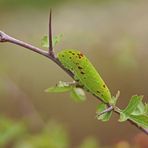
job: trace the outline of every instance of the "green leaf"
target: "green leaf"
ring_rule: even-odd
[[[128,116],[122,112],[120,112],[120,119],[117,121],[121,122],[126,121],[128,118]]]
[[[70,94],[74,101],[79,102],[85,101],[86,99],[85,93],[84,93],[83,89],[75,87],[75,82],[67,82],[59,81],[59,82],[56,86],[52,87],[46,89],[45,92],[54,93],[71,92],[70,93]]]
[[[85,93],[84,93],[83,89],[74,87],[73,88],[71,92],[71,97],[72,97],[74,101],[79,102],[85,101],[86,99]]]
[[[47,48],[49,47],[49,43],[48,36],[46,34],[41,40],[41,46]]]
[[[142,100],[143,96],[139,96],[136,95],[132,96],[130,101],[129,102],[129,103],[126,108],[122,111],[121,110],[119,122],[121,122],[126,121],[129,117],[129,116],[133,114],[134,115],[142,114],[140,113],[143,112],[143,107]]]
[[[132,114],[141,102],[143,97],[144,96],[139,96],[135,95],[131,97],[131,100],[130,100],[128,105],[123,111],[124,114],[128,115]]]
[[[106,108],[107,110],[107,108],[106,104],[102,103],[100,103],[97,107],[97,119],[102,121],[105,122],[109,120],[112,114],[112,111],[104,113],[104,114],[98,116],[98,114],[99,114],[105,110]]]
[[[5,146],[15,140],[16,141],[23,135],[26,133],[27,129],[27,128],[24,124],[23,122],[18,122],[16,123],[5,117],[1,116],[0,117],[0,147],[7,147]]]
[[[47,48],[49,48],[49,39],[47,35],[46,35],[42,38],[41,42],[41,46]],[[59,35],[53,37],[52,41],[53,47],[58,43],[60,42],[63,36],[63,34],[59,34]]]
[[[137,115],[144,114],[145,110],[145,107],[142,101],[141,100],[135,109],[132,113],[132,115]]]
[[[54,46],[62,40],[63,34],[60,34],[54,37],[53,38],[53,46]]]
[[[148,128],[148,116],[146,115],[130,115],[129,119],[135,122],[140,126],[146,128]]]

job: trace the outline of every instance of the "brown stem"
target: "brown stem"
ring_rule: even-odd
[[[115,107],[111,106],[101,112],[97,113],[97,116],[100,116],[104,114],[113,110],[114,108]]]
[[[22,41],[14,38],[8,35],[1,31],[0,32],[0,42],[10,42],[17,45],[21,46],[35,52],[40,54],[46,57],[54,62],[58,65],[69,75],[73,78],[74,78],[74,77],[73,73],[65,68],[55,56],[53,56],[49,55],[49,52],[43,50],[37,47],[33,46],[32,45]]]
[[[24,42],[14,38],[8,35],[1,31],[0,32],[0,42],[10,42],[14,44],[18,45],[33,51],[42,55],[46,57],[54,62],[66,72],[70,77],[74,78],[74,77],[73,73],[65,68],[58,59],[59,58],[57,58],[54,56],[49,55],[49,52],[47,52],[41,49],[36,47]],[[127,120],[131,123],[146,134],[148,135],[148,130],[138,126],[136,123],[129,119]],[[118,110],[114,109],[112,110],[119,115],[120,115],[120,112]],[[103,101],[98,98],[99,97],[94,96],[101,101]]]

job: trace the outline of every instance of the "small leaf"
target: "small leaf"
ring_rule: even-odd
[[[132,113],[132,115],[138,115],[146,113],[145,112],[145,107],[142,101],[140,101],[138,105]]]
[[[130,115],[129,119],[135,122],[140,126],[145,127],[143,128],[148,128],[148,116],[144,115]]]
[[[97,107],[97,119],[105,122],[109,120],[112,114],[112,111],[104,113],[104,114],[98,116],[98,114],[102,112],[106,109],[107,109],[107,108],[106,104],[102,103],[100,103]]]
[[[62,40],[63,34],[60,34],[54,37],[53,38],[53,46],[54,46]]]
[[[46,35],[42,38],[41,42],[41,46],[47,48],[49,48],[49,39],[47,35]],[[53,47],[58,43],[60,42],[63,36],[63,34],[59,34],[59,35],[53,37],[52,41]]]
[[[128,106],[122,111],[124,114],[129,115],[133,113],[141,101],[143,97],[144,96],[140,96],[134,95],[136,96],[132,96],[130,101],[129,102]]]
[[[47,48],[49,47],[49,43],[48,36],[46,34],[41,40],[41,46]]]
[[[132,96],[130,101],[129,102],[128,106],[123,110],[120,112],[120,117],[119,122],[121,122],[126,121],[129,117],[129,116],[133,114],[134,115],[138,115],[142,113],[140,112],[144,112],[143,111],[142,107],[143,108],[142,100],[143,96],[139,96],[135,95],[133,96]]]
[[[80,102],[87,100],[86,99],[85,93],[84,93],[83,89],[74,87],[73,88],[71,92],[71,97],[75,100],[73,101]]]

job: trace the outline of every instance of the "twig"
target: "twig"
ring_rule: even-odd
[[[98,113],[97,111],[97,117],[102,115],[113,110],[114,108],[115,107],[111,106],[101,112]]]
[[[55,56],[53,56],[47,52],[37,47],[33,46],[29,44],[14,38],[4,33],[5,32],[0,31],[0,42],[10,42],[14,44],[18,45],[31,50],[42,55],[46,57],[54,62],[65,71],[68,75],[74,79],[74,75],[71,71],[67,70]],[[148,135],[148,130],[144,129],[145,128],[140,127],[134,122],[132,120],[128,119],[129,122],[131,123],[146,134]],[[112,109],[112,106],[110,106],[109,111],[112,110],[116,113],[119,115],[120,115],[120,112],[116,109],[114,108]],[[103,102],[104,101],[100,100],[97,96],[94,96],[98,99]]]
[[[33,46],[32,45],[22,41],[14,38],[8,35],[1,31],[0,32],[0,42],[8,42],[21,46],[37,53],[42,55],[46,57],[54,62],[64,70],[70,77],[74,78],[74,77],[73,73],[65,68],[56,57],[53,57],[50,55],[49,54],[46,50],[45,52],[44,50],[37,47]]]
[[[33,51],[47,57],[51,58],[48,54],[48,52],[36,47],[32,46],[32,45],[27,43],[14,38],[8,35],[1,31],[0,32],[0,42],[10,42],[17,45],[24,47]]]

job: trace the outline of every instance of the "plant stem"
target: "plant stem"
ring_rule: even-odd
[[[44,50],[37,47],[31,45],[27,43],[20,40],[14,38],[8,35],[1,31],[0,32],[0,42],[8,42],[21,46],[37,53],[42,55],[46,57],[54,62],[65,71],[68,75],[74,79],[74,74],[70,71],[65,68],[58,59],[57,57],[56,59],[56,56],[55,53],[53,57],[51,54],[48,53],[51,51],[46,52],[48,51],[44,51]],[[131,123],[146,134],[148,135],[148,130],[138,126],[136,123],[129,119],[127,120]],[[107,112],[112,110],[119,115],[120,115],[120,109],[118,107],[114,107],[114,109],[111,105],[105,112]],[[101,101],[97,96],[94,96]]]
[[[74,78],[74,77],[73,73],[65,68],[56,57],[56,55],[53,56],[49,55],[49,52],[45,51],[44,50],[37,47],[33,46],[32,45],[22,41],[14,38],[8,35],[1,31],[0,32],[0,42],[8,42],[21,46],[37,53],[42,55],[46,57],[54,62],[59,66],[69,75],[73,78]]]
[[[111,106],[101,112],[97,113],[97,116],[100,116],[104,114],[113,110],[114,108],[115,107]]]

